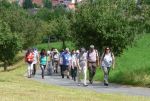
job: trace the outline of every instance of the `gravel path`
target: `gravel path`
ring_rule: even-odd
[[[73,80],[69,80],[65,77],[63,80],[59,74],[56,75],[56,74],[52,76],[45,76],[45,79],[42,79],[40,73],[40,72],[39,70],[33,79],[32,77],[32,79],[40,82],[49,84],[53,85],[57,85],[60,86],[73,88],[78,89],[76,88],[80,89],[84,89],[82,90],[88,89],[86,90],[91,90],[102,93],[106,93],[113,94],[111,93],[122,94],[129,95],[134,96],[132,95],[137,96],[150,96],[150,88],[134,87],[121,85],[115,84],[111,84],[113,83],[109,84],[109,86],[107,87],[103,86],[103,82],[93,82],[92,86],[91,84],[87,84],[89,85],[86,87],[82,86],[84,85],[78,86],[76,81],[75,83]]]

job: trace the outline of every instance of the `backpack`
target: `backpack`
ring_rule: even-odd
[[[26,61],[30,64],[33,62],[34,58],[34,54],[30,52],[30,54],[29,52],[26,56]]]

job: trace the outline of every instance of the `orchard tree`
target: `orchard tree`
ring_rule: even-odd
[[[144,23],[145,19],[137,19],[136,14],[134,15],[136,7],[135,2],[136,1],[132,0],[129,2],[128,2],[125,0],[111,0],[113,1],[107,0],[102,0],[95,2],[91,3],[91,2],[84,3],[77,8],[75,15],[74,31],[77,32],[74,34],[75,40],[75,41],[79,47],[84,46],[87,48],[88,48],[90,44],[94,44],[101,52],[104,46],[110,46],[116,54],[121,54],[128,44],[130,46],[135,39],[137,33],[142,33],[143,29],[142,25],[144,25]]]
[[[21,51],[22,45],[21,41],[16,33],[12,33],[9,27],[6,22],[5,22],[1,20],[0,21],[0,54],[1,52],[0,57],[0,62],[1,60],[4,64],[4,71],[8,70],[7,69],[7,66],[11,63],[16,55],[19,51],[20,49]]]

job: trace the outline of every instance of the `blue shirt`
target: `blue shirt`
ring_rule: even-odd
[[[69,65],[70,64],[71,56],[69,53],[63,53],[62,56],[63,61],[63,65]]]

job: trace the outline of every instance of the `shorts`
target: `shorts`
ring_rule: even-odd
[[[67,65],[63,65],[62,67],[62,71],[68,70],[69,72],[69,66]]]

